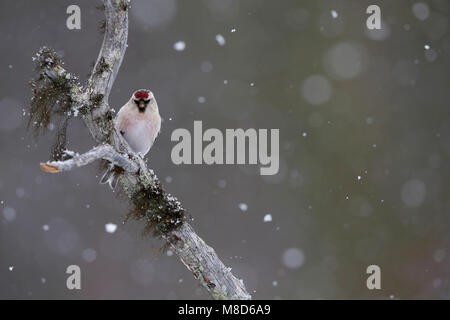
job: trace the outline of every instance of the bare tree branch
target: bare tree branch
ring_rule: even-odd
[[[113,164],[118,166],[122,168],[126,171],[132,173],[136,173],[139,168],[134,161],[123,155],[117,152],[112,146],[108,145],[103,145],[94,148],[87,152],[81,155],[77,154],[71,158],[63,161],[53,161],[45,163],[41,163],[40,166],[43,171],[53,173],[67,171],[69,171],[75,168],[87,165],[97,160],[102,159],[107,160]]]
[[[231,268],[226,267],[219,258],[213,248],[209,246],[196,234],[191,225],[184,223],[179,229],[172,232],[172,241],[168,240],[172,248],[184,264],[210,293],[214,299],[221,300],[229,299],[238,300],[247,300],[252,298],[246,290],[245,286],[242,280],[237,279],[231,272]]]
[[[94,140],[101,145],[81,155],[76,155],[70,160],[42,163],[41,168],[47,172],[58,172],[65,171],[88,164],[97,159],[105,159],[124,170],[124,174],[119,179],[123,190],[130,199],[138,213],[137,217],[144,220],[156,233],[161,236],[214,299],[252,299],[241,280],[237,279],[221,261],[214,250],[203,241],[184,218],[184,209],[177,199],[165,191],[155,173],[147,167],[143,159],[135,155],[114,126],[113,114],[108,104],[108,99],[110,91],[119,69],[127,46],[129,1],[123,0],[104,0],[106,20],[106,29],[104,41],[94,68],[85,88],[78,84],[74,79],[62,66],[58,59],[54,58],[46,51],[45,57],[41,51],[38,55],[42,77],[55,86],[70,99],[73,113],[80,113]],[[41,98],[35,88],[35,98]]]

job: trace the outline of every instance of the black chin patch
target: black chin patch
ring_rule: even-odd
[[[147,107],[150,100],[148,100],[148,101],[142,98],[138,100],[134,100],[135,103],[139,111],[139,112],[144,113]],[[140,106],[143,105],[143,107]]]

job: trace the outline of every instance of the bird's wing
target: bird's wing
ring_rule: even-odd
[[[122,108],[121,108],[117,115],[116,122],[116,126],[118,130],[122,133],[126,132],[130,124],[130,122],[129,117],[126,117],[126,108],[124,107]]]

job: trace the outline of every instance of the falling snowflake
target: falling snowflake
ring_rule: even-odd
[[[112,234],[113,233],[117,230],[117,225],[113,223],[107,223],[105,226],[105,231]]]
[[[14,208],[10,207],[5,207],[3,210],[3,215],[6,220],[6,221],[11,222],[15,220],[16,216],[16,210]]]
[[[225,38],[220,34],[217,34],[215,38],[217,42],[220,46],[224,46],[226,42]]]
[[[173,46],[173,48],[177,51],[183,51],[186,47],[186,43],[183,41],[180,41],[176,42]]]
[[[202,96],[201,96],[199,97],[198,98],[198,102],[202,104],[206,102],[206,98]]]
[[[240,203],[239,205],[239,209],[244,212],[248,210],[248,205],[244,203]]]
[[[270,214],[266,214],[264,217],[263,221],[266,222],[271,222],[272,220],[272,215]]]
[[[293,247],[285,250],[282,256],[282,260],[284,265],[290,269],[294,269],[298,268],[304,264],[305,259],[304,254],[302,250],[298,248]]]
[[[223,189],[224,188],[225,188],[227,184],[226,180],[222,179],[220,179],[217,184],[219,188]]]

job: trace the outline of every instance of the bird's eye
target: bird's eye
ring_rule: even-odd
[[[148,99],[143,101],[146,103],[147,105],[151,100],[152,99]]]
[[[137,104],[139,104],[139,100],[134,99],[134,102]]]

